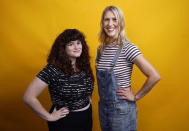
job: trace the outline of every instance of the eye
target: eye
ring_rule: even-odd
[[[79,45],[82,43],[79,41],[76,43]]]
[[[105,22],[110,20],[107,18],[104,19]]]
[[[71,42],[67,44],[69,45],[67,46],[72,46],[74,44]]]
[[[112,19],[114,20],[112,21],[117,22],[117,19],[115,18]]]

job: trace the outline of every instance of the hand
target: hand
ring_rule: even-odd
[[[131,87],[129,88],[118,88],[117,92],[116,90],[116,95],[119,95],[120,96],[119,99],[123,99],[131,101],[136,101],[136,97]]]
[[[66,117],[67,114],[69,114],[69,110],[65,107],[60,108],[62,109],[56,110],[56,109],[55,107],[53,111],[50,115],[50,117],[48,121],[56,121],[64,117]]]

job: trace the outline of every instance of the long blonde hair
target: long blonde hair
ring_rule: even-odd
[[[118,45],[122,46],[124,41],[128,41],[127,40],[125,32],[125,22],[123,14],[120,8],[119,8],[115,6],[107,6],[104,10],[101,17],[100,28],[101,26],[99,34],[99,41],[101,44],[101,52],[102,54],[105,48],[105,45],[108,39],[108,37],[105,32],[104,29],[104,25],[103,23],[105,14],[107,13],[105,12],[111,11],[115,16],[118,21],[119,30],[117,42]]]

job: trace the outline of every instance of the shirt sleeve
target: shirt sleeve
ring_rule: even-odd
[[[52,72],[51,68],[49,64],[48,64],[35,76],[37,77],[49,85],[50,83],[51,76]]]
[[[126,45],[125,53],[126,59],[127,61],[132,62],[133,62],[136,57],[142,54],[140,50],[139,51],[138,47],[131,43],[130,43]]]

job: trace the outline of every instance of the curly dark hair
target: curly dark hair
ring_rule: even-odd
[[[90,77],[94,80],[94,78],[91,67],[90,62],[90,58],[88,50],[90,50],[89,49],[86,43],[84,34],[78,30],[76,29],[66,29],[57,37],[53,45],[52,46],[50,53],[47,59],[48,64],[52,64],[59,68],[59,69],[67,75],[70,76],[74,74],[75,73],[73,67],[72,69],[71,61],[68,56],[65,50],[67,44],[71,41],[80,40],[82,45],[82,52],[80,56],[81,57],[76,58],[76,66],[80,71],[84,71],[86,74],[86,75]]]

